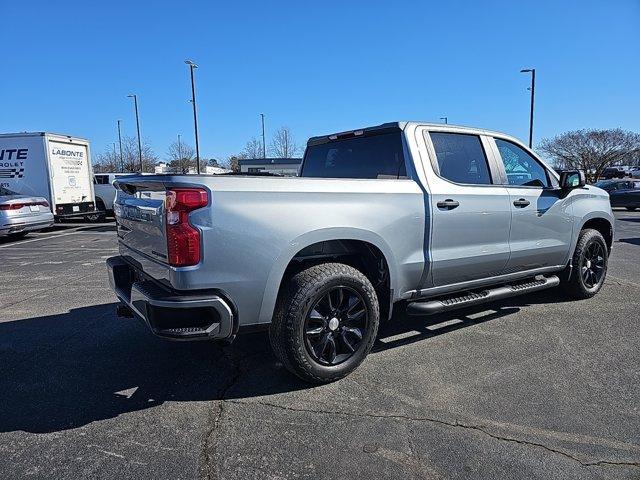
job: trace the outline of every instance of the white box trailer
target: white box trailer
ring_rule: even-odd
[[[75,217],[82,216],[95,211],[95,202],[92,167],[90,156],[90,146],[88,140],[72,136],[41,132],[28,133],[0,134],[0,185],[21,194],[41,196],[47,199],[56,218]]]

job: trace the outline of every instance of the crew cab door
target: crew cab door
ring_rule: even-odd
[[[493,137],[494,151],[499,165],[505,178],[509,195],[509,207],[511,211],[511,227],[509,241],[511,254],[506,269],[507,273],[564,265],[568,261],[571,245],[573,222],[571,202],[559,188],[557,180],[539,160],[521,146],[506,138]]]
[[[430,160],[422,163],[428,174],[428,195],[431,215],[430,236],[428,243],[428,254],[430,266],[430,284],[436,287],[501,275],[509,259],[509,232],[511,217],[508,191],[497,176],[493,155],[487,155],[487,139],[479,135],[449,130],[441,132],[431,127],[421,131]]]

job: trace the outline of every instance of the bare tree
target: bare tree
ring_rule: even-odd
[[[252,158],[256,159],[259,158],[263,158],[263,149],[262,142],[253,136],[246,144],[244,148],[241,153],[245,158]]]
[[[140,162],[138,150],[138,145],[136,137],[122,137],[122,162],[124,165],[124,170],[121,162],[119,150],[115,152],[113,148],[108,147],[101,153],[97,155],[96,159],[93,163],[95,172],[140,172]],[[142,163],[144,172],[153,172],[158,158],[149,144],[145,140],[142,143]]]
[[[592,179],[597,179],[603,170],[608,166],[636,156],[640,153],[640,134],[619,129],[604,130],[586,129],[567,132],[550,139],[543,139],[537,148],[550,157],[559,168],[582,169],[591,174]]]
[[[226,160],[221,163],[220,166],[227,168],[235,172],[239,172],[240,170],[239,160],[247,158],[242,154],[233,155],[229,156]]]
[[[289,128],[285,126],[278,129],[274,135],[269,149],[272,156],[278,158],[292,158],[296,153],[300,151],[300,147],[295,142],[295,140]]]
[[[114,152],[113,148],[106,148],[104,152],[97,154],[96,158],[93,162],[93,169],[95,173],[105,173],[118,172],[121,170],[120,159],[119,153]]]
[[[190,167],[195,167],[196,163],[195,158],[195,149],[189,145],[183,142],[178,143],[177,141],[170,144],[167,154],[169,161],[169,168],[174,171],[185,174],[188,173]]]

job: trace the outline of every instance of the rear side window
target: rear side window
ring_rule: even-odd
[[[549,187],[549,181],[546,170],[537,160],[519,146],[503,139],[495,138],[496,145],[498,149],[504,165],[508,181],[510,185],[541,187]]]
[[[492,184],[486,156],[479,137],[475,135],[451,133],[431,132],[430,136],[435,150],[440,176],[453,182],[465,184]]]
[[[99,184],[108,184],[109,182],[109,176],[107,175],[95,175],[96,183]]]
[[[352,137],[317,145],[309,146],[306,151],[301,173],[301,177],[326,178],[385,179],[397,179],[407,178],[401,132],[394,132],[375,135]]]

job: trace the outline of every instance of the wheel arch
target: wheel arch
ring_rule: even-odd
[[[601,216],[595,216],[584,221],[582,225],[580,230],[589,229],[594,229],[601,233],[604,238],[608,249],[610,253],[613,241],[613,226],[609,219]]]
[[[306,265],[316,264],[328,260],[333,261],[340,260],[361,270],[370,280],[378,293],[382,320],[391,315],[393,299],[397,281],[397,269],[394,255],[387,243],[378,235],[370,231],[350,228],[331,228],[308,232],[289,242],[288,247],[276,260],[269,274],[262,301],[259,319],[260,324],[270,322],[274,312],[278,295],[287,278],[294,274]],[[376,278],[377,269],[367,260],[381,261],[383,278]]]

